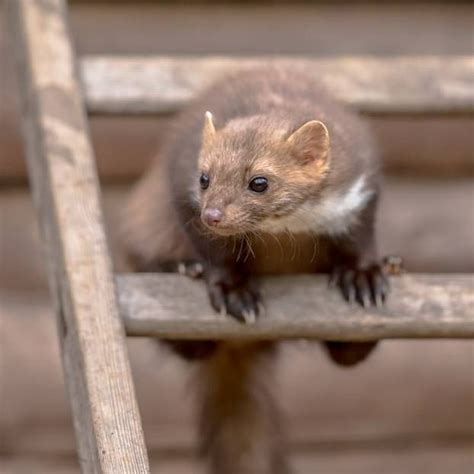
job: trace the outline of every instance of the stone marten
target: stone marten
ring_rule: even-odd
[[[380,175],[377,154],[370,132],[361,118],[340,105],[303,69],[267,65],[231,74],[210,87],[180,113],[169,131],[157,159],[133,192],[125,213],[127,249],[137,271],[166,271],[175,269],[192,276],[203,275],[212,307],[223,315],[250,325],[265,309],[254,277],[258,275],[303,272],[322,272],[331,274],[331,280],[348,302],[365,306],[384,304],[389,288],[387,278],[377,255],[374,227]],[[202,449],[213,473],[287,473],[288,469],[281,445],[282,437],[270,383],[275,345],[269,342],[249,343],[202,341],[198,342],[170,341],[171,347],[187,359],[199,359],[201,408],[200,422]],[[324,343],[329,355],[336,363],[348,366],[363,360],[374,346],[375,342],[343,343],[333,341]]]

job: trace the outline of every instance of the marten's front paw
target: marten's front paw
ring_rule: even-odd
[[[253,288],[248,284],[230,285],[223,282],[208,283],[208,290],[211,304],[215,310],[221,313],[228,314],[242,322],[249,323],[255,322],[257,317],[261,314],[263,306],[259,292]]]
[[[389,283],[386,274],[380,265],[376,264],[366,268],[358,268],[347,266],[340,267],[335,269],[331,277],[331,283],[340,289],[346,301],[352,303],[357,302],[364,307],[368,307],[371,305],[380,306],[384,304],[389,292]]]

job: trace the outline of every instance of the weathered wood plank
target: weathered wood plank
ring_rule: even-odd
[[[392,292],[388,303],[384,308],[367,310],[346,304],[337,291],[328,289],[327,278],[323,276],[304,276],[274,277],[263,281],[263,293],[266,305],[266,315],[252,325],[244,325],[215,313],[210,307],[204,286],[200,283],[175,274],[140,274],[118,276],[119,299],[127,333],[133,336],[156,336],[164,338],[207,339],[248,339],[309,338],[332,340],[367,340],[389,338],[474,338],[474,274],[406,275],[392,279]]]
[[[133,114],[168,113],[177,111],[206,86],[224,73],[268,62],[276,61],[304,67],[320,80],[340,99],[366,113],[422,114],[469,113],[474,112],[474,58],[469,56],[447,57],[432,56],[383,58],[365,57],[346,57],[330,59],[274,58],[186,57],[116,57],[99,56],[84,58],[80,64],[88,109],[94,113],[122,113]]]
[[[66,8],[63,0],[10,0],[8,4],[10,26],[18,59],[20,83],[23,102],[23,121],[30,180],[46,247],[51,290],[56,307],[63,361],[73,412],[82,470],[88,473],[149,473],[147,457],[125,343],[125,335],[118,311],[116,292],[103,224],[97,175],[88,133],[85,112],[76,73],[74,58],[66,23]]]

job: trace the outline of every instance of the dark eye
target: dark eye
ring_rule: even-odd
[[[255,192],[260,193],[264,192],[268,187],[268,182],[266,178],[264,177],[254,177],[249,183],[249,189],[250,189]]]
[[[202,173],[200,177],[200,186],[202,190],[206,190],[209,186],[209,182],[210,182],[208,174]]]

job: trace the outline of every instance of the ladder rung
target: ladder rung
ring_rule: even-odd
[[[253,58],[209,57],[126,57],[97,56],[82,58],[81,69],[88,109],[94,113],[124,113],[129,114],[168,113],[177,111],[205,86],[224,73],[239,68],[262,64],[266,61],[290,62],[295,65],[304,63],[314,76],[322,81],[334,94],[347,103],[367,113],[420,114],[470,113],[474,111],[474,58],[470,56],[434,56],[385,58],[365,57],[343,57],[328,59]]]
[[[392,278],[392,290],[387,305],[380,309],[365,309],[348,305],[335,290],[328,289],[327,279],[324,275],[316,276],[306,275],[265,278],[261,284],[267,309],[266,315],[250,326],[241,324],[228,317],[217,314],[211,309],[203,283],[191,280],[178,274],[127,274],[117,276],[121,310],[128,336],[155,336],[164,338],[201,339],[251,339],[308,338],[332,340],[365,340],[391,338],[474,338],[474,274],[409,274]]]

